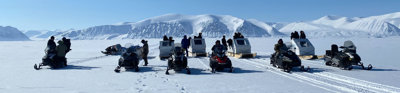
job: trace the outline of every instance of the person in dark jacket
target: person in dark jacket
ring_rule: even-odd
[[[183,36],[185,37],[181,40],[181,44],[182,48],[186,51],[186,55],[188,58],[188,52],[189,44],[189,40],[188,40],[186,35]]]
[[[233,40],[231,38],[227,40],[228,46],[231,47],[233,46]]]
[[[303,32],[305,31],[300,31],[300,37],[301,39],[305,39],[306,37],[305,33]]]
[[[169,40],[171,46],[174,42],[173,37],[170,36],[169,39]]]
[[[227,36],[223,35],[223,37],[221,41],[222,41],[222,46],[223,44],[226,48],[227,46],[227,42],[225,37]]]
[[[63,37],[62,40],[67,47],[66,53],[67,53],[71,50],[70,46],[71,48],[71,44],[70,39],[65,39],[67,38]]]
[[[149,48],[148,44],[146,40],[142,40],[141,42],[143,45],[142,55],[142,59],[143,59],[145,63],[144,66],[147,66],[148,64],[148,60],[147,56],[149,52]]]
[[[197,37],[195,35],[194,38],[202,38],[202,32],[200,32]]]
[[[220,44],[220,40],[218,40],[214,43],[216,44],[211,48],[212,52],[212,56],[215,56],[216,53],[214,52],[222,51],[226,51],[227,50],[226,47]]]
[[[190,44],[192,43],[190,43],[192,38],[190,36],[188,39],[188,46],[192,45]]]
[[[279,39],[277,45],[276,43],[274,48],[275,52],[275,55],[278,55],[283,53],[287,51],[288,49],[285,44],[284,44],[282,39]]]
[[[234,39],[239,38],[239,36],[238,32],[235,32],[233,38]]]
[[[48,53],[56,53],[56,49],[55,51],[56,47],[56,43],[54,41],[55,37],[53,36],[51,36],[47,43],[47,46],[49,49]]]
[[[294,32],[291,32],[290,38],[293,39],[294,37]]]
[[[296,30],[294,33],[294,37],[295,39],[299,39],[299,34]]]
[[[56,63],[57,62],[65,62],[63,63],[57,63],[60,64],[64,64],[62,65],[67,66],[66,57],[65,59],[67,47],[62,40],[59,40],[57,43],[59,44],[56,46],[56,50],[57,54],[56,53],[57,59]]]
[[[163,37],[163,41],[168,41],[169,40],[167,36],[165,34]]]

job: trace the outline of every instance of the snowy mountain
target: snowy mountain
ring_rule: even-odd
[[[28,37],[19,30],[16,28],[9,26],[4,26],[6,27],[0,26],[0,41],[18,41],[31,40]]]
[[[47,39],[51,36],[60,34],[63,32],[59,31],[43,30],[27,30],[29,31],[25,31],[24,34],[28,36],[30,39],[35,40]]]
[[[282,32],[288,34],[293,31],[298,31],[302,30],[305,31],[308,36],[315,37],[324,37],[328,36],[339,37],[380,37],[395,36],[399,36],[400,34],[400,28],[399,30],[400,22],[400,13],[391,13],[393,14],[388,14],[379,16],[375,16],[363,18],[357,17],[352,18],[335,16],[325,16],[313,21],[305,22],[294,22],[287,25],[278,30]]]
[[[252,37],[268,37],[282,35],[278,30],[269,25],[264,22],[258,21],[253,19],[249,20],[240,19],[232,16],[226,15],[188,15],[172,14],[164,15],[146,19],[138,22],[125,22],[112,25],[104,25],[100,26],[90,27],[86,29],[78,30],[68,31],[59,35],[60,36],[65,36],[74,39],[115,39],[138,38],[160,38],[164,35],[180,37],[184,35],[197,35],[197,33],[202,32],[204,37],[220,37],[223,35],[232,36],[234,32],[242,32],[245,36]]]

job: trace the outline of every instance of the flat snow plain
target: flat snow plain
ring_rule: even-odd
[[[235,68],[234,73],[220,72],[213,74],[209,71],[208,61],[208,57],[192,58],[188,59],[192,74],[176,73],[172,70],[170,75],[165,75],[165,71],[167,62],[158,58],[159,51],[158,46],[158,42],[162,39],[149,39],[149,66],[142,66],[143,60],[140,64],[140,72],[133,72],[129,71],[118,73],[113,71],[117,64],[119,56],[106,56],[101,53],[108,46],[119,43],[123,45],[127,43],[142,45],[139,39],[125,40],[76,40],[72,41],[72,50],[67,56],[69,63],[68,67],[56,70],[44,69],[38,71],[33,69],[33,64],[41,62],[47,41],[12,41],[8,42],[4,41],[0,42],[0,73],[0,92],[3,93],[113,93],[147,93],[151,92],[174,93],[184,93],[188,92],[195,93],[214,93],[221,92],[228,93],[232,92],[237,93],[256,93],[279,92],[301,92],[310,93],[343,92],[400,92],[400,63],[399,59],[400,37],[390,37],[386,38],[311,38],[310,40],[316,48],[316,54],[321,55],[333,44],[343,45],[343,41],[352,40],[357,46],[357,51],[361,57],[364,64],[371,64],[375,67],[371,71],[361,70],[357,67],[351,71],[341,70],[338,68],[325,66],[323,60],[302,60],[303,65],[310,66],[312,72],[301,72],[295,71],[291,73],[285,73],[269,65],[270,55],[273,51],[273,46],[279,38],[249,38],[252,45],[252,51],[257,53],[258,57],[247,59],[238,59],[231,57]],[[214,38],[207,38],[207,51],[209,52],[216,39]],[[283,40],[288,41],[288,37]]]

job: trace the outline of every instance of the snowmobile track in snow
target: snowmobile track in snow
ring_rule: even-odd
[[[107,56],[103,55],[104,56],[98,56],[87,58],[86,58],[79,60],[68,62],[68,64],[76,64],[83,63],[89,61],[103,58],[109,57],[111,56]]]
[[[246,64],[252,64],[257,67],[267,69],[267,71],[273,72],[273,73],[281,75],[286,75],[285,77],[293,76],[298,79],[302,79],[304,81],[308,81],[308,85],[309,84],[313,83],[313,86],[317,84],[319,88],[326,89],[330,88],[328,87],[332,87],[338,90],[346,92],[354,92],[373,93],[377,93],[388,92],[390,93],[395,92],[399,92],[400,89],[396,87],[380,84],[375,83],[363,80],[361,80],[341,75],[331,73],[327,72],[315,72],[307,73],[309,72],[299,73],[296,72],[290,73],[283,72],[278,70],[280,69],[271,66],[262,64],[262,63],[266,63],[268,62],[264,60],[262,61],[254,60],[252,61],[248,60],[242,60],[247,62],[245,62],[239,61],[243,63],[249,62]],[[257,61],[258,62],[253,62],[253,61]],[[337,92],[335,91],[330,91],[333,92]]]
[[[322,72],[318,73],[313,73],[320,76],[322,76],[333,79],[344,82],[355,84],[360,86],[364,86],[366,87],[375,89],[380,90],[387,92],[400,92],[400,88],[392,86],[376,83],[368,81],[358,79],[342,75],[340,75],[328,72]],[[313,61],[307,61],[307,64],[316,65],[316,66],[320,64],[317,64]]]

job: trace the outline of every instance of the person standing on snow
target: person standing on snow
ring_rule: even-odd
[[[148,61],[147,56],[149,52],[149,49],[147,41],[143,39],[141,42],[143,45],[142,55],[142,59],[143,59],[145,63],[144,66],[147,66],[148,65]]]
[[[186,35],[184,35],[184,37],[181,41],[181,45],[184,50],[185,50],[186,54],[187,58],[188,56],[188,52],[189,44],[189,40],[188,40]]]
[[[227,46],[227,42],[224,34],[223,37],[221,41],[222,41],[222,46],[223,44],[226,48]]]

